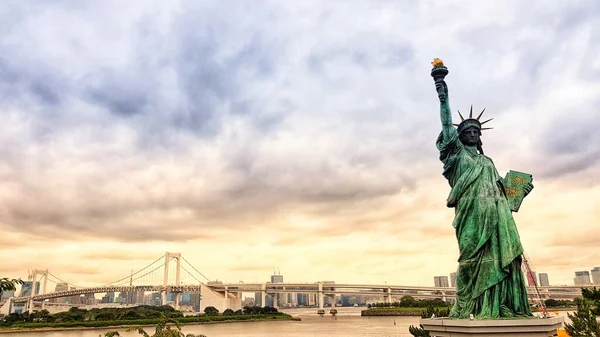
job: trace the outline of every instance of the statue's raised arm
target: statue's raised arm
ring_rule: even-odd
[[[442,132],[444,140],[447,141],[453,128],[451,112],[449,103],[448,90],[447,84],[444,80],[445,76],[448,74],[448,70],[440,59],[436,58],[432,63],[433,67],[431,75],[434,79],[437,92],[440,103],[440,116],[442,124]]]

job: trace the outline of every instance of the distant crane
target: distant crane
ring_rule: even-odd
[[[527,255],[523,252],[522,257],[523,262],[522,267],[527,277],[529,284],[534,286],[535,290],[535,294],[531,295],[531,301],[538,304],[544,318],[548,317],[547,311],[546,307],[539,290],[538,284],[533,267],[530,263]],[[536,294],[537,296],[534,298]]]

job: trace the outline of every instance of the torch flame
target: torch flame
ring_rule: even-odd
[[[434,69],[435,68],[444,66],[444,64],[442,60],[438,58],[434,58],[433,62],[430,63],[433,65]]]

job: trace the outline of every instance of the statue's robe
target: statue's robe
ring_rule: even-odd
[[[456,129],[452,128],[449,139],[444,140],[441,133],[436,143],[444,169],[443,175],[448,179],[451,189],[446,206],[455,208],[455,217],[453,222],[459,246],[460,255],[458,261],[456,302],[451,311],[450,318],[468,318],[471,313],[479,318],[492,319],[506,317],[531,316],[521,265],[521,256],[523,249],[515,223],[511,213],[500,177],[491,159],[481,154],[466,149],[460,141]]]

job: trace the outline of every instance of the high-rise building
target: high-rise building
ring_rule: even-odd
[[[65,291],[69,290],[69,287],[67,283],[57,283],[55,287],[55,292]],[[56,298],[50,299],[50,302],[53,303],[65,303],[67,302],[67,298],[66,297],[62,297],[60,298]]]
[[[85,294],[82,300],[82,303],[86,305],[94,305],[96,304],[96,300],[93,293],[91,294]]]
[[[296,293],[289,293],[287,297],[287,304],[291,307],[296,307],[298,303],[298,297],[297,299],[298,294]]]
[[[80,295],[72,295],[74,296],[67,297],[67,302],[71,304],[78,305],[82,303]],[[69,287],[69,290],[76,290],[76,287]]]
[[[550,285],[549,282],[548,274],[546,273],[541,273],[538,275],[539,279],[539,285],[542,286],[548,286]]]
[[[434,279],[434,286],[437,287],[449,287],[448,278],[447,276],[435,276]]]
[[[600,267],[594,267],[591,271],[591,275],[593,284],[596,285],[600,285]]]
[[[253,297],[244,297],[244,299],[242,301],[242,307],[249,306],[251,307],[256,305],[255,302],[255,298]]]
[[[275,275],[271,275],[271,283],[283,283],[283,275],[273,274]]]
[[[286,306],[288,302],[287,303],[287,298],[286,294],[274,294],[273,297],[277,298],[277,306],[280,307]],[[271,283],[283,283],[283,275],[278,274],[275,274],[271,275]]]
[[[135,304],[143,304],[144,300],[145,292],[143,291],[137,291],[136,294],[136,299]]]
[[[193,292],[192,294],[191,292],[190,305],[192,306],[194,311],[198,312],[200,310],[200,306],[201,296],[199,292]]]
[[[104,295],[106,296],[103,296],[101,302],[104,303],[113,303],[115,299],[115,295],[114,292],[109,292]]]
[[[11,290],[12,291],[3,291],[0,295],[0,303],[5,303],[3,302],[7,300],[10,298],[15,297],[15,291]]]
[[[156,293],[152,293],[151,303],[153,303],[150,305],[154,305],[158,306],[162,305],[162,294],[159,292],[154,292]]]
[[[139,304],[143,303],[144,299],[144,292],[142,291],[131,291],[127,292],[122,292],[118,299],[117,300],[118,302],[120,297],[125,299],[124,303],[127,304]]]
[[[18,297],[26,296],[30,296],[33,286],[32,288],[33,281],[26,281],[22,284],[21,288],[20,293]],[[40,283],[36,281],[35,284],[35,294],[39,294]]]
[[[298,306],[308,306],[309,304],[309,294],[302,293],[298,293],[297,296],[297,302]]]
[[[255,292],[255,305],[261,307],[262,307],[266,304],[262,303],[262,293],[260,292]]]
[[[191,301],[191,296],[192,294],[188,292],[189,293],[182,293],[181,299],[181,303],[188,305],[190,305]]]
[[[65,291],[69,290],[69,287],[67,283],[57,283],[55,287],[55,292]]]
[[[589,271],[576,271],[575,273],[574,284],[577,285],[591,285],[590,276],[590,275]]]
[[[457,274],[456,272],[452,272],[451,274],[450,272],[450,286],[455,288],[456,286],[457,278]]]
[[[265,301],[266,305],[264,306],[268,306],[273,307],[275,306],[274,299],[273,295],[266,295]]]

